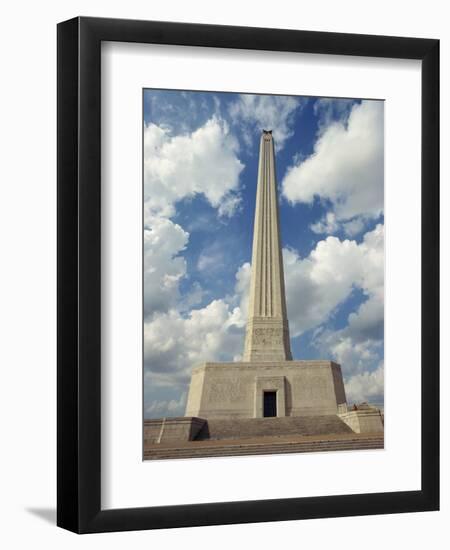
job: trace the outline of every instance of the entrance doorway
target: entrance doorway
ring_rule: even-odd
[[[277,415],[276,391],[263,391],[263,417],[276,417]]]

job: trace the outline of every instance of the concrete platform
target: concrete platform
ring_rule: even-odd
[[[197,434],[194,440],[228,440],[259,437],[284,436],[302,436],[338,434],[353,434],[352,429],[336,415],[323,415],[321,416],[287,417],[273,418],[233,419],[209,419]]]
[[[368,450],[379,450],[384,448],[384,439],[383,434],[346,434],[323,436],[292,436],[264,437],[234,440],[219,440],[193,441],[182,444],[162,444],[148,445],[144,452],[143,460],[152,460],[194,458],[243,456],[277,454],[305,453]]]
[[[208,420],[218,418],[263,418],[263,400],[266,392],[276,393],[276,417],[309,416],[338,414],[347,410],[346,398],[340,365],[329,360],[295,360],[290,361],[245,362],[225,363],[206,363],[193,369],[185,416],[204,418]]]

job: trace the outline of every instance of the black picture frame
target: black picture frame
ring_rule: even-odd
[[[57,468],[57,525],[78,533],[86,533],[286,520],[439,510],[439,44],[439,40],[241,27],[78,17],[58,24],[58,104],[57,108],[58,184],[58,279]],[[422,409],[421,444],[421,490],[414,491],[231,502],[101,510],[101,426],[100,405],[101,383],[101,292],[100,171],[101,163],[100,130],[101,125],[100,54],[102,41],[145,43],[391,58],[416,59],[422,61],[422,174],[422,236],[421,405]]]

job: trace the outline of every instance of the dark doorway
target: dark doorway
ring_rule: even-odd
[[[263,417],[276,417],[277,415],[276,392],[277,391],[263,391]]]

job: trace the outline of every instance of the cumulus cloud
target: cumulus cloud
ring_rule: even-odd
[[[365,219],[377,219],[383,211],[384,189],[384,106],[382,101],[365,101],[353,105],[348,117],[332,120],[320,130],[312,154],[291,166],[287,171],[282,183],[283,196],[292,204],[299,203],[311,204],[317,199],[330,206],[334,217],[332,225],[329,219],[320,220],[314,227],[315,232],[326,232],[330,229],[334,232],[337,223],[346,222],[349,235],[361,231],[361,222]]]
[[[360,305],[357,311],[350,314],[348,318],[348,327],[347,332],[355,343],[366,341],[382,341],[384,334],[384,298],[382,293],[379,289],[371,295],[367,300]]]
[[[359,263],[355,256],[352,261],[357,261],[359,273],[353,284],[362,289],[367,298],[355,311],[349,314],[346,326],[339,330],[331,330],[320,327],[316,332],[313,343],[324,356],[328,356],[341,364],[347,393],[348,401],[381,400],[383,393],[383,374],[384,330],[384,238],[383,226],[379,225],[373,231],[366,234],[363,241],[358,247],[360,251]]]
[[[361,304],[356,312],[351,313],[348,317],[348,323],[343,329],[335,331],[319,329],[314,337],[314,344],[324,356],[328,356],[339,363],[342,369],[348,401],[367,401],[374,398],[379,399],[383,394],[383,370],[380,366],[384,353],[384,304],[382,295],[377,289],[366,301]]]
[[[336,215],[333,211],[329,211],[318,221],[310,225],[310,229],[317,234],[334,234],[341,230],[350,237],[354,237],[363,231],[365,227],[366,218],[362,216],[358,216],[346,222],[341,222],[337,220]]]
[[[315,101],[313,109],[318,119],[318,133],[321,134],[332,123],[338,121],[344,124],[346,124],[352,108],[355,104],[355,100],[351,99],[337,98],[320,98]]]
[[[383,401],[384,389],[384,365],[382,361],[377,368],[371,372],[367,371],[353,376],[348,379],[345,384],[347,402],[365,402],[379,403]]]
[[[207,94],[174,90],[156,90],[146,90],[144,95],[146,120],[151,120],[154,124],[170,129],[173,134],[184,134],[189,133],[201,126],[214,114],[220,115],[220,101],[218,97]]]
[[[149,402],[145,407],[146,418],[165,416],[184,416],[187,395],[186,392],[182,392],[178,399],[174,399],[160,400],[154,399]]]
[[[206,361],[225,360],[233,360],[238,354],[242,352],[244,320],[238,307],[233,308],[224,300],[214,300],[204,308],[192,310],[187,316],[183,316],[175,308],[167,313],[156,316],[150,321],[144,324],[144,351],[146,375],[153,385],[167,386],[178,385],[183,388],[190,379],[191,372],[193,367]]]
[[[318,221],[310,225],[310,229],[317,234],[332,234],[336,232],[340,229],[340,224],[336,221],[336,217],[335,212],[329,211]]]
[[[184,313],[179,309],[173,308],[166,312],[157,314],[144,323],[144,355],[145,377],[150,385],[162,387],[177,387],[179,391],[186,391],[193,367],[206,361],[230,361],[239,360],[243,351],[245,323],[247,319],[248,283],[250,276],[250,267],[247,262],[237,270],[234,295],[212,301],[204,307],[190,310]]]
[[[366,371],[373,370],[378,364],[382,355],[382,340],[373,340],[369,338],[364,340],[354,340],[351,333],[347,328],[335,332],[327,330],[318,332],[315,343],[324,355],[329,356],[334,360],[341,364],[343,372],[345,378]]]
[[[341,240],[331,235],[318,243],[308,257],[302,259],[295,250],[287,249],[283,251],[288,313],[292,337],[296,336],[325,322],[337,307],[347,299],[355,288],[359,288],[372,300],[383,300],[384,262],[384,227],[380,224],[372,231],[367,233],[360,244],[352,240]],[[368,326],[371,316],[367,306],[358,312]],[[352,317],[354,326],[358,325],[357,319]],[[376,310],[382,314],[382,307]]]
[[[218,116],[214,116],[196,130],[175,135],[172,127],[166,125],[146,124],[144,130],[144,356],[146,389],[164,386],[175,389],[174,398],[158,399],[154,392],[146,391],[146,416],[182,414],[188,381],[193,366],[199,362],[224,358],[232,360],[240,350],[243,333],[243,323],[239,308],[226,299],[213,301],[203,308],[191,309],[204,299],[205,291],[197,281],[192,284],[190,291],[180,293],[180,283],[187,275],[187,265],[183,254],[189,242],[189,233],[170,218],[176,213],[176,202],[202,194],[220,216],[231,216],[240,207],[239,176],[244,167],[238,157],[238,142],[231,134],[227,124]],[[203,253],[198,266],[207,269],[208,258]]]
[[[186,260],[178,254],[185,249],[190,235],[178,225],[165,218],[152,217],[151,226],[144,229],[144,315],[146,319],[158,312],[165,312],[175,305],[179,297],[179,283],[186,273]]]
[[[350,221],[344,222],[341,225],[344,233],[350,236],[355,236],[362,232],[365,226],[366,220],[365,216],[357,216]]]
[[[174,216],[176,202],[193,196],[201,193],[214,208],[218,208],[221,215],[232,215],[240,202],[238,192],[239,176],[244,167],[238,157],[238,142],[230,132],[227,123],[214,115],[201,127],[191,133],[173,136],[168,128],[149,123],[144,126],[144,208],[146,220],[156,215],[168,217]]]
[[[236,274],[236,287],[235,285],[236,295],[239,300],[239,306],[242,317],[246,320],[248,316],[249,291],[250,287],[251,273],[251,266],[249,262],[247,262],[240,266]]]
[[[230,105],[229,112],[232,119],[235,123],[241,124],[244,138],[249,146],[252,142],[252,136],[256,131],[258,134],[264,129],[273,130],[275,145],[277,151],[282,149],[287,139],[293,135],[294,114],[296,110],[305,104],[306,99],[289,96],[280,96],[260,95],[242,94],[237,101]]]
[[[204,272],[205,276],[215,276],[223,270],[227,259],[223,241],[216,240],[204,247],[197,260],[197,271]]]

